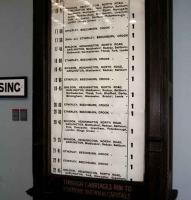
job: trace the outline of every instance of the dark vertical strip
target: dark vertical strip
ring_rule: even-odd
[[[129,47],[128,50],[128,105],[127,109],[128,107],[127,114],[128,112],[127,116],[128,114],[127,119],[127,179],[129,179],[128,175],[129,167],[129,161],[128,163],[129,155],[128,157],[129,153],[128,155],[129,141],[129,135],[130,137],[129,130],[130,130],[129,126],[129,122],[130,106],[130,85],[129,87],[130,81],[129,82],[130,78],[130,66],[131,68],[130,63],[130,49]],[[131,2],[130,1],[132,0],[128,0],[128,44],[130,48],[130,30],[131,26],[130,28],[131,11],[130,6],[131,6]]]
[[[51,35],[52,29],[52,23],[51,19],[52,13],[52,5],[50,1],[49,2],[49,6],[48,23],[48,56],[48,107],[47,105],[48,109],[48,146],[49,150],[48,157],[48,165],[49,167],[48,172],[51,173],[51,158],[52,160],[51,153],[52,149],[51,138],[52,140],[51,133],[52,135],[51,130],[52,123],[51,118],[52,117],[51,114],[52,110],[51,103],[51,95],[52,91],[51,86],[51,79],[52,73],[51,75],[52,67],[51,65],[52,61],[52,54],[51,50],[52,44],[52,33]]]

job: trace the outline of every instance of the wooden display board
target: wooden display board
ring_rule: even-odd
[[[27,192],[36,200],[63,199],[103,199],[150,200],[172,200],[176,198],[178,192],[172,189],[172,58],[172,0],[52,0],[34,0],[34,29],[33,112],[33,169],[34,187]]]

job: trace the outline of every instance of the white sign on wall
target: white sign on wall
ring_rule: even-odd
[[[0,97],[26,97],[27,95],[27,77],[1,77],[0,80]]]

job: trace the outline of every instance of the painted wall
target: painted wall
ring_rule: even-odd
[[[25,191],[32,186],[32,0],[0,0],[0,76],[19,76],[23,75],[28,76],[29,82],[29,93],[27,99],[17,100],[0,99],[0,200],[31,200],[31,198],[25,194]],[[191,192],[190,188],[191,182],[191,127],[190,125],[191,119],[190,115],[191,111],[191,50],[191,0],[174,0],[174,187],[179,189],[179,196],[178,200],[190,200],[191,196]],[[28,108],[28,122],[12,122],[12,117],[11,112],[12,108]]]
[[[190,24],[191,16],[191,0],[174,0],[174,50],[174,187],[179,188],[179,196],[178,200],[191,200],[191,125],[191,116],[190,118],[191,110],[191,22]]]
[[[0,200],[31,200],[24,192],[32,186],[32,11],[32,0],[1,0],[0,3],[0,76],[27,76],[29,80],[28,94],[28,98],[21,100],[9,99],[0,99]],[[12,114],[11,112],[12,108],[28,108],[28,122],[12,122]]]

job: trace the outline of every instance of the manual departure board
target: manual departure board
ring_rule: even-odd
[[[145,170],[145,54],[145,0],[140,0],[52,0],[51,7],[52,12],[51,17],[51,173],[53,174],[86,177],[91,178],[136,181],[143,181]]]
[[[172,189],[173,168],[172,164],[173,134],[172,114],[173,102],[172,59],[172,0],[167,0],[33,0],[34,5],[33,56],[33,176],[34,186],[26,192],[36,200],[58,200],[63,199],[88,200],[175,200],[177,196],[177,190]]]

